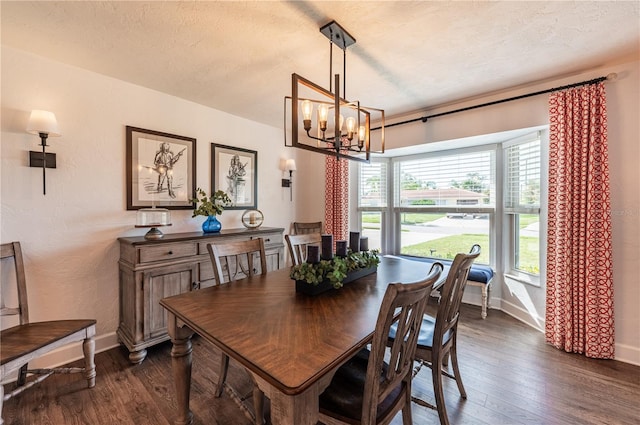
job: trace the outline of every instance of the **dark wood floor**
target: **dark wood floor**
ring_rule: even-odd
[[[463,379],[468,395],[467,401],[461,400],[454,382],[445,382],[447,404],[451,424],[545,424],[562,425],[589,424],[630,425],[640,423],[640,368],[619,362],[589,359],[579,355],[565,353],[545,344],[543,335],[499,311],[490,311],[487,320],[481,320],[479,308],[464,305],[460,330],[459,354]],[[125,349],[117,348],[96,355],[98,377],[95,389],[86,389],[80,375],[58,375],[6,402],[4,406],[5,425],[115,424],[156,425],[173,424],[175,403],[170,364],[170,342],[149,349],[148,358],[139,366],[130,366]],[[194,341],[194,361],[191,405],[197,425],[251,425],[250,421],[225,392],[219,400],[211,396],[217,374],[218,351],[197,337]],[[414,395],[433,403],[430,371],[424,368],[414,382]],[[413,404],[414,424],[438,424],[438,417],[435,411]],[[250,394],[249,378],[233,363],[228,381],[235,384],[240,393]],[[403,423],[399,414],[392,424],[397,425]]]

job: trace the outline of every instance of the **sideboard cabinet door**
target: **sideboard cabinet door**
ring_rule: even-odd
[[[143,332],[145,340],[166,336],[167,334],[167,311],[158,303],[161,299],[190,291],[196,281],[196,268],[195,264],[180,265],[165,267],[143,272],[143,291],[144,307]]]

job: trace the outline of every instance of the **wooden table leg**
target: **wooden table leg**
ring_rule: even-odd
[[[303,393],[293,396],[277,392],[271,396],[271,419],[273,425],[284,425],[288,424],[305,425],[316,425],[318,421],[318,392],[314,386]]]
[[[191,338],[194,332],[184,326],[179,327],[175,315],[168,312],[168,332],[171,338],[173,345],[171,352],[173,374],[175,383],[178,412],[178,418],[173,422],[177,425],[191,425],[193,422],[193,415],[189,408],[189,401],[191,380],[192,360],[192,347]]]
[[[319,411],[318,398],[321,391],[328,385],[322,380],[309,388],[301,394],[293,395],[286,395],[256,374],[251,373],[255,383],[262,392],[270,399],[271,407],[271,423],[274,425],[316,425],[318,422]],[[329,381],[332,374],[330,372]]]

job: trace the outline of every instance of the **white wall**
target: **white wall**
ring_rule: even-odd
[[[506,91],[489,96],[472,99],[415,114],[389,119],[387,124],[508,98],[617,73],[618,80],[606,83],[608,120],[609,161],[610,165],[613,235],[613,262],[616,356],[618,360],[640,365],[640,286],[638,282],[638,265],[640,261],[640,191],[638,187],[640,180],[640,96],[640,63],[636,58],[630,62],[594,69],[577,75]],[[386,129],[386,144],[389,149],[533,127],[548,124],[548,94],[519,100],[431,119],[426,123],[418,122]],[[545,315],[545,286],[538,287],[512,280],[505,282],[499,277],[492,293],[492,307],[501,309],[539,329],[544,329]],[[480,303],[480,293],[478,288],[471,287],[466,290],[465,301]],[[322,177],[319,171],[314,178]]]
[[[143,235],[147,229],[134,229],[136,211],[126,211],[125,158],[125,125],[197,138],[197,185],[210,191],[210,144],[214,142],[258,151],[258,207],[265,215],[264,226],[288,228],[295,214],[288,190],[281,187],[281,159],[295,157],[296,150],[284,147],[282,130],[260,124],[174,97],[2,46],[1,218],[0,240],[4,243],[17,240],[22,243],[29,289],[30,314],[33,321],[62,318],[97,318],[97,349],[103,349],[116,343],[115,333],[118,323],[118,237]],[[57,153],[57,169],[47,169],[47,195],[42,194],[42,171],[28,167],[28,150],[38,151],[39,137],[24,132],[31,109],[43,109],[55,112],[63,137],[50,138],[48,151]],[[165,233],[199,231],[203,217],[191,218],[191,210],[172,210],[173,225]],[[224,228],[242,227],[240,218],[243,211],[227,210],[219,217]]]

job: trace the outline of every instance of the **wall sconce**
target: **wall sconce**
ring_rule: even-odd
[[[40,110],[32,110],[26,131],[31,134],[38,134],[41,140],[42,152],[29,151],[29,167],[41,167],[43,171],[43,194],[46,194],[46,168],[56,168],[56,157],[55,153],[45,153],[47,137],[56,137],[61,136],[55,115],[51,112]]]
[[[294,159],[287,159],[285,163],[284,170],[285,171],[289,171],[289,179],[282,179],[282,187],[286,187],[290,188],[290,198],[292,202],[292,175],[293,171],[296,171],[296,164]]]

